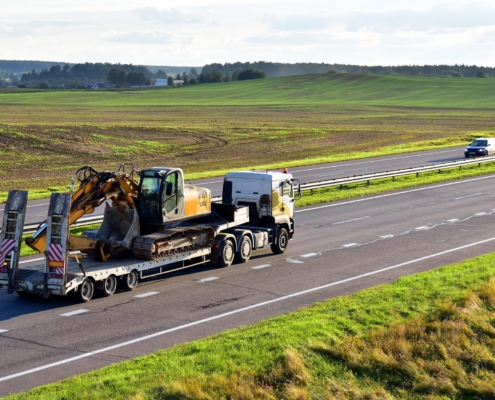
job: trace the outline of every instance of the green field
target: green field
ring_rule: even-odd
[[[154,90],[90,91],[28,91],[0,92],[0,193],[12,189],[44,189],[66,185],[79,167],[89,164],[98,170],[116,170],[121,162],[132,161],[138,170],[158,165],[182,167],[189,178],[220,175],[229,170],[295,166],[464,144],[477,136],[495,136],[492,107],[495,103],[495,79],[429,78],[385,75],[381,76],[334,74],[320,74]]]
[[[20,93],[8,93],[0,97],[0,104],[7,104],[83,106],[109,106],[113,107],[132,106],[243,106],[260,106],[273,105],[277,106],[358,105],[451,108],[495,108],[495,79],[469,79],[387,75],[322,74],[287,77],[191,86],[171,89],[96,91],[47,91]]]

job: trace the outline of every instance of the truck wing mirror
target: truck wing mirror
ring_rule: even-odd
[[[299,200],[302,196],[301,187],[300,181],[297,179],[293,179],[292,183],[293,185],[297,185],[297,197]]]

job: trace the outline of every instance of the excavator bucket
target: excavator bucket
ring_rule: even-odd
[[[122,211],[115,206],[105,205],[104,218],[101,226],[94,236],[94,238],[101,242],[106,242],[106,248],[111,254],[115,255],[125,250],[131,250],[134,238],[140,235],[140,227],[139,218],[136,209],[127,207]]]

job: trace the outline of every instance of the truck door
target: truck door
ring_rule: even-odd
[[[288,180],[281,183],[282,197],[283,202],[285,207],[289,208],[288,209],[288,213],[284,211],[284,214],[287,214],[291,219],[294,215],[294,209],[295,205],[294,196],[293,186],[291,182]]]

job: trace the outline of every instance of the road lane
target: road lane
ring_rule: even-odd
[[[0,352],[4,361],[0,367],[0,378],[74,357],[83,357],[66,364],[4,381],[0,386],[0,394],[23,390],[39,384],[147,353],[176,344],[285,313],[313,303],[393,280],[402,275],[414,273],[489,252],[494,248],[494,233],[491,227],[495,221],[495,193],[491,190],[495,177],[490,176],[398,192],[298,210],[296,235],[285,254],[276,256],[267,251],[260,252],[247,263],[224,269],[215,269],[205,266],[175,274],[169,278],[145,281],[132,293],[119,293],[109,298],[96,298],[82,307],[65,299],[31,300],[8,295],[0,291],[0,303],[5,307],[0,313],[0,328],[8,331],[0,335]],[[158,336],[117,348],[111,346],[166,331]],[[60,316],[82,309],[89,311],[67,317]],[[355,219],[357,215],[366,217],[347,223],[338,222]],[[479,192],[480,184],[484,189],[481,196],[469,196]],[[108,347],[112,348],[97,354],[88,354]],[[154,291],[154,296],[134,297]],[[257,308],[253,305],[269,302]],[[318,290],[312,289],[329,285]]]

